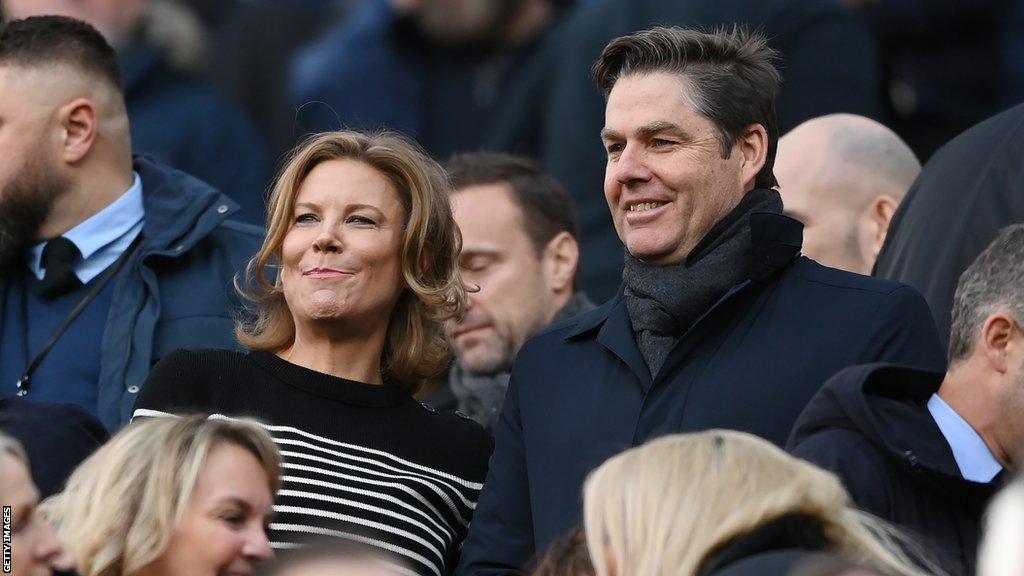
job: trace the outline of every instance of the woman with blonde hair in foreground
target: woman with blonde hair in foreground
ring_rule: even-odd
[[[90,457],[71,475],[64,492],[47,500],[44,507],[81,576],[243,576],[252,574],[256,565],[274,556],[265,532],[280,474],[280,456],[270,436],[254,421],[192,417],[177,419],[155,419],[131,424]]]
[[[763,553],[789,549],[830,552],[893,576],[919,576],[927,573],[915,565],[895,539],[894,531],[882,521],[849,507],[849,497],[836,476],[791,456],[767,441],[743,432],[714,430],[703,433],[672,435],[626,451],[610,459],[590,474],[584,486],[584,514],[587,543],[598,576],[709,576],[735,562]]]

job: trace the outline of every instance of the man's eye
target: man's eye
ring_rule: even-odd
[[[606,150],[609,155],[619,154],[623,149],[623,145],[619,143],[615,143],[606,145]]]
[[[462,267],[463,271],[478,272],[485,270],[489,266],[490,262],[488,259],[482,258],[473,258],[463,262]]]
[[[656,138],[651,141],[651,145],[655,147],[661,147],[668,146],[674,144],[672,141],[658,138]]]

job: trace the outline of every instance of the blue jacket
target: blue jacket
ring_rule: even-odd
[[[145,218],[140,242],[113,283],[113,302],[103,331],[97,414],[108,430],[115,431],[128,422],[137,395],[153,364],[168,352],[178,348],[238,348],[233,332],[233,317],[241,308],[232,286],[233,275],[244,270],[247,262],[261,246],[263,231],[259,227],[227,220],[238,206],[221,193],[193,177],[144,157],[136,157],[134,165],[142,180]],[[0,295],[7,289],[0,277]]]
[[[496,447],[464,550],[459,574],[516,574],[535,552],[539,552],[579,521],[582,483],[589,472],[615,453],[665,434],[719,428],[743,430],[783,445],[797,416],[825,380],[845,366],[882,359],[944,370],[945,358],[928,307],[911,287],[827,268],[799,255],[803,227],[796,221],[781,215],[757,213],[751,215],[752,263],[748,279],[732,288],[696,322],[671,351],[656,379],[652,379],[636,343],[622,293],[595,310],[551,327],[527,342],[516,359],[500,422],[495,429]]]

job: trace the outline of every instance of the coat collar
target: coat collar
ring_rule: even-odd
[[[185,173],[163,165],[145,156],[134,156],[133,167],[140,176],[143,183],[143,202],[145,214],[143,229],[144,242],[139,249],[147,253],[164,252],[172,256],[186,252],[238,209],[238,205],[222,193],[203,182]]]

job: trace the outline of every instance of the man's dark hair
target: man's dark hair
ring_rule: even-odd
[[[501,153],[483,152],[475,152],[455,155],[444,164],[456,192],[474,185],[507,184],[512,192],[511,197],[522,213],[525,231],[539,256],[555,236],[564,231],[578,239],[578,223],[573,200],[562,184],[542,170],[536,162],[528,158]],[[573,288],[579,290],[581,278],[581,266],[577,265]]]
[[[961,275],[955,292],[952,309],[949,354],[949,363],[965,359],[970,353],[975,343],[980,329],[988,316],[1001,308],[1009,308],[1019,328],[1024,329],[1024,224],[1015,224],[1003,228],[997,236]]]
[[[656,27],[614,39],[607,45],[593,68],[593,76],[606,99],[618,79],[631,74],[657,72],[670,72],[684,76],[688,80],[696,111],[715,125],[723,159],[728,158],[733,145],[750,124],[761,124],[769,137],[765,164],[755,178],[755,187],[766,188],[777,186],[773,168],[779,135],[775,107],[781,77],[774,65],[779,53],[770,48],[765,37],[741,27],[710,32],[674,27]]]
[[[124,92],[120,68],[115,51],[95,28],[85,22],[62,16],[38,16],[0,24],[0,65],[11,65],[27,67],[39,67],[56,64],[65,64],[76,70],[85,71],[108,82],[120,92]]]

